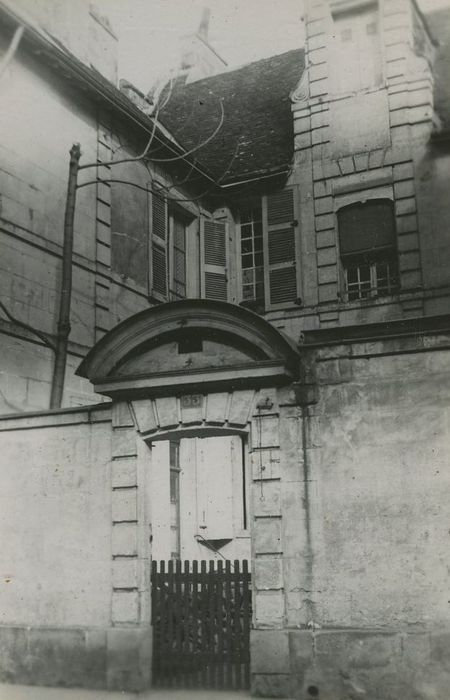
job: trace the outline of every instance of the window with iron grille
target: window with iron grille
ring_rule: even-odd
[[[397,292],[399,288],[398,259],[396,242],[395,219],[392,200],[380,199],[349,205],[339,210],[337,215],[338,221],[341,260],[344,272],[345,290],[346,300],[350,301],[391,295]]]

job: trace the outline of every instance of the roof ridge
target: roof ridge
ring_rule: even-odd
[[[233,74],[265,61],[269,61],[282,56],[287,56],[287,54],[291,54],[297,52],[304,52],[305,51],[304,47],[299,47],[277,54],[270,55],[241,65],[234,68],[217,73],[188,83],[185,87],[196,85],[200,83],[209,81],[222,76]]]

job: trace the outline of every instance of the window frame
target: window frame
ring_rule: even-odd
[[[168,206],[168,288],[167,301],[173,301],[188,298],[188,229],[193,217],[180,207],[169,202]],[[184,283],[185,291],[184,296],[177,294],[175,290],[176,283],[175,278],[175,233],[174,220],[177,219],[182,222],[184,230],[184,268],[185,278]]]
[[[396,227],[395,204],[392,196],[388,196],[383,192],[362,198],[352,197],[350,201],[343,201],[336,207],[335,212],[338,251],[339,257],[341,298],[347,303],[352,303],[391,297],[398,293],[401,287],[399,265],[398,240]],[[370,205],[380,201],[389,203],[392,214],[393,231],[391,244],[369,249],[365,248],[342,254],[341,233],[339,222],[339,212],[347,208]],[[367,296],[359,296],[353,299],[349,299],[348,278],[348,271],[351,267],[359,269],[364,266],[369,266],[370,286]],[[388,291],[381,293],[378,283],[377,266],[394,264],[395,268],[392,274],[395,281],[391,284],[388,274]]]
[[[189,236],[189,229],[199,219],[189,208],[172,201],[165,195],[155,195],[150,184],[148,190],[148,232],[148,293],[150,300],[156,303],[164,303],[193,296],[193,287],[195,282],[199,288],[202,271],[200,265],[196,266],[197,272],[195,280],[190,282],[190,273],[192,266],[192,260],[198,259],[196,247],[193,243],[195,236]],[[176,216],[184,221],[185,263],[185,297],[174,294],[174,230],[173,221]],[[154,288],[153,277],[154,273],[153,260],[153,249],[155,245],[165,254],[166,281],[166,293],[164,294]],[[165,240],[155,235],[153,229],[153,212],[154,200],[156,196],[164,197],[165,213]]]
[[[297,184],[289,184],[278,188],[268,193],[250,197],[237,203],[236,207],[237,213],[235,228],[237,232],[236,237],[237,244],[236,257],[238,262],[237,267],[237,302],[241,305],[261,313],[298,307],[302,302],[300,296],[302,288],[301,253],[301,239],[299,233],[300,209],[298,188]],[[243,299],[243,272],[241,256],[242,241],[241,234],[241,209],[250,208],[256,205],[260,206],[262,219],[263,263],[264,289],[264,298],[261,305],[256,299]],[[291,266],[295,268],[295,278],[296,296],[292,300],[280,302],[271,302],[271,272],[290,268]],[[293,234],[294,246],[292,253],[292,260],[288,262],[270,263],[269,246],[269,235],[291,227],[295,230]],[[269,198],[280,194],[288,190],[292,192],[292,203],[293,219],[282,223],[269,224],[268,209]]]
[[[266,256],[265,233],[263,219],[263,196],[251,198],[248,202],[243,203],[238,209],[238,215],[236,223],[237,240],[238,273],[237,277],[238,287],[238,292],[237,296],[240,304],[251,309],[255,308],[259,306],[257,297],[245,299],[243,294],[244,278],[244,269],[242,265],[242,229],[241,212],[246,208],[250,209],[259,208],[261,216],[262,240],[262,248],[261,252],[263,261],[262,267],[263,277],[262,281],[263,289],[263,295],[261,302],[264,309],[266,306]]]

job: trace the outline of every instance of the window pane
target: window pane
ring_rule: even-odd
[[[262,237],[259,237],[254,239],[254,247],[255,251],[260,252],[264,251],[263,250],[263,241]]]
[[[253,267],[253,256],[252,254],[248,255],[248,254],[242,256],[242,267],[245,268],[249,268]]]
[[[177,247],[182,250],[185,250],[185,223],[176,217],[173,217],[174,244]]]
[[[354,283],[358,281],[358,269],[357,267],[347,268],[347,279],[348,283]]]
[[[248,239],[242,239],[241,242],[241,253],[251,253],[252,251],[253,246],[253,242],[251,238],[246,238]]]
[[[359,276],[360,282],[368,282],[370,286],[370,266],[368,265],[364,265],[359,267]]]
[[[263,274],[258,274],[258,281],[259,287],[257,293],[255,277],[256,268],[262,268],[264,263],[262,231],[262,212],[260,206],[254,206],[241,212],[240,217],[241,224],[240,228],[241,238],[242,295],[245,300],[255,299],[258,293],[264,296],[263,278]]]
[[[254,278],[254,270],[252,269],[244,269],[242,275],[243,284],[253,284]]]

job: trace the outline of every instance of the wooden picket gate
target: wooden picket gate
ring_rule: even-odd
[[[157,686],[245,689],[250,687],[250,663],[249,642],[251,615],[251,578],[248,568],[248,562],[235,560],[233,564],[228,561],[212,562],[201,561],[200,569],[197,561],[185,561],[183,567],[181,561],[152,562],[153,684]]]

